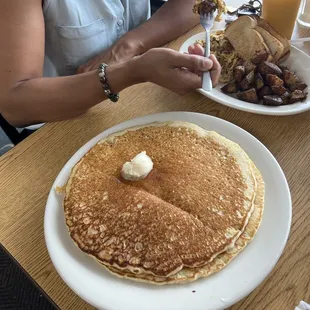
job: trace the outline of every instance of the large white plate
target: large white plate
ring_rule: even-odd
[[[291,222],[291,202],[290,193],[286,179],[278,163],[269,151],[254,137],[242,129],[226,121],[210,116],[201,114],[181,112],[171,112],[151,115],[127,121],[111,128],[100,134],[82,147],[67,163],[61,171],[55,181],[49,195],[45,213],[44,228],[46,244],[53,263],[58,272],[67,285],[82,298],[97,308],[108,310],[192,310],[222,309],[228,307],[247,295],[260,284],[271,271],[278,260],[287,241]],[[72,167],[80,160],[83,155],[101,139],[112,133],[132,126],[141,125],[156,121],[168,121],[175,120],[192,122],[208,130],[213,130],[226,137],[240,144],[243,149],[247,152],[262,174],[266,185],[265,210],[261,226],[253,242],[225,268],[221,271],[207,278],[185,285],[170,285],[161,287],[133,282],[128,280],[122,280],[110,274],[101,266],[77,248],[70,238],[64,222],[64,213],[62,205],[62,197],[55,192],[55,187],[64,185],[68,178]]]
[[[275,107],[260,105],[258,104],[248,103],[232,97],[223,93],[220,89],[224,84],[220,84],[209,93],[201,88],[197,90],[205,96],[213,100],[229,107],[253,113],[269,115],[276,115],[280,116],[296,114],[310,110],[310,95],[305,101],[296,103],[291,105],[286,105]],[[288,65],[291,70],[295,71],[298,77],[308,85],[310,85],[310,57],[302,51],[292,46],[291,49],[291,55],[283,64]],[[205,33],[200,33],[193,36],[184,42],[180,49],[181,53],[187,52],[189,46],[193,44],[198,40],[205,39]]]

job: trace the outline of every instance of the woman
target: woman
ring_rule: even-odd
[[[43,122],[48,122],[71,118],[82,114],[90,108],[108,97],[113,100],[118,98],[111,96],[131,85],[148,81],[158,84],[178,93],[183,94],[201,86],[201,73],[210,69],[214,85],[217,83],[221,68],[214,56],[207,59],[202,57],[204,51],[199,47],[192,47],[186,55],[164,48],[156,48],[177,37],[198,23],[198,19],[192,12],[193,0],[170,0],[148,20],[150,6],[148,0],[11,0],[0,2],[0,112],[12,125],[21,126]],[[101,83],[98,76],[98,68],[101,63],[107,63],[109,67],[101,67],[100,73]]]

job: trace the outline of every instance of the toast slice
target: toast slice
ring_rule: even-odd
[[[275,37],[263,28],[259,26],[256,26],[254,29],[260,33],[268,47],[271,53],[273,59],[272,60],[273,62],[277,62],[281,57],[282,56],[284,51],[284,47],[282,43]]]
[[[256,16],[252,16],[252,18],[256,19],[257,25],[262,28],[263,28],[268,32],[274,37],[281,42],[284,48],[283,52],[280,58],[281,58],[286,55],[289,55],[290,49],[290,45],[288,39],[273,28],[267,21]]]
[[[289,58],[290,54],[290,49],[288,52],[281,56],[281,57],[277,62],[277,64],[280,64]]]
[[[272,57],[271,53],[262,36],[255,28],[257,25],[257,20],[247,16],[243,16],[238,18],[235,22],[231,24],[226,28],[225,33],[226,36],[236,51],[242,59],[247,61],[252,59],[259,52],[264,51]]]

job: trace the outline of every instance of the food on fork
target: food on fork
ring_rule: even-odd
[[[215,19],[216,21],[220,21],[223,13],[226,13],[227,10],[225,2],[222,0],[196,0],[193,8],[193,12],[197,14],[202,14],[200,13],[207,14],[217,11],[215,10],[218,10],[218,13]]]
[[[216,11],[217,7],[214,1],[210,0],[211,1],[205,0],[197,1],[199,0],[197,0],[195,4],[193,9],[194,13],[199,14],[208,14]]]

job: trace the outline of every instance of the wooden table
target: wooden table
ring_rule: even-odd
[[[54,180],[66,162],[82,145],[101,132],[114,125],[134,117],[165,111],[190,111],[210,114],[232,122],[248,131],[265,144],[278,160],[286,175],[290,186],[293,202],[293,219],[290,237],[282,257],[268,278],[250,295],[231,308],[235,310],[279,310],[292,309],[302,300],[310,302],[310,131],[310,112],[288,117],[276,117],[250,114],[226,107],[212,101],[197,93],[194,93],[181,97],[162,88],[151,84],[142,84],[123,91],[119,103],[114,105],[107,102],[97,105],[86,114],[76,119],[46,125],[21,143],[0,159],[0,241],[20,263],[33,278],[62,309],[94,309],[70,290],[58,275],[49,258],[43,235],[43,215],[48,194]],[[197,27],[184,36],[171,43],[170,47],[177,49],[186,38],[200,31],[200,27]],[[310,30],[297,28],[294,36],[302,37],[310,36]]]

